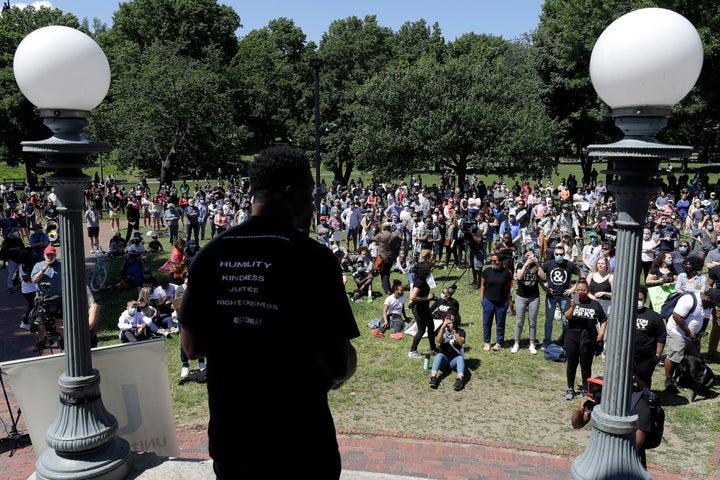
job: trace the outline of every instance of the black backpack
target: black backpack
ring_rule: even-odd
[[[649,406],[651,414],[651,432],[647,432],[643,444],[643,449],[652,449],[656,448],[661,444],[664,431],[665,413],[656,395],[644,386],[643,389],[633,393],[631,410],[634,411],[641,398],[645,398]]]
[[[714,373],[705,362],[705,361],[697,357],[689,355],[685,355],[677,366],[674,373],[674,377],[678,385],[684,388],[688,388],[692,390],[692,394],[691,401],[695,401],[696,397],[700,395],[707,397],[716,380]]]
[[[690,312],[694,311],[697,306],[697,298],[692,291],[685,292],[679,291],[681,292],[674,292],[669,295],[663,303],[660,311],[660,315],[663,320],[666,321],[671,318],[675,307],[679,299],[683,296],[687,294],[693,294],[693,305]]]

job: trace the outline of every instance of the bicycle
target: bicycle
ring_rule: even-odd
[[[96,262],[90,274],[90,288],[93,293],[98,291],[103,288],[107,279],[108,271],[105,262],[106,255],[104,251],[100,251],[96,253]]]

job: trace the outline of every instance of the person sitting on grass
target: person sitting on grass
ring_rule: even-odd
[[[435,356],[433,361],[429,383],[430,388],[436,389],[439,385],[438,372],[442,370],[454,369],[457,373],[457,378],[454,384],[454,391],[461,391],[464,387],[464,375],[465,371],[464,348],[466,333],[464,329],[460,328],[460,315],[453,311],[449,311],[446,315],[444,321],[435,332],[436,338],[436,342],[439,347],[439,353]]]
[[[403,337],[402,330],[407,319],[405,308],[406,297],[404,294],[404,288],[400,279],[394,279],[392,287],[392,293],[385,299],[383,307],[383,318],[378,329],[373,329],[372,334],[378,338],[383,338],[387,329],[392,328],[393,332],[389,337],[399,341]]]
[[[120,336],[122,343],[134,342],[151,339],[151,334],[167,337],[166,338],[170,336],[170,331],[159,327],[148,317],[143,313],[139,307],[139,302],[135,300],[131,300],[127,302],[127,308],[121,314],[118,321],[118,327],[120,330]]]
[[[359,264],[352,276],[356,284],[356,289],[352,292],[351,299],[352,302],[356,302],[366,295],[369,303],[373,301],[372,294],[372,288],[373,276],[370,270]]]
[[[164,248],[162,244],[159,240],[157,234],[153,234],[147,248],[147,252],[153,254],[162,253],[164,252]]]

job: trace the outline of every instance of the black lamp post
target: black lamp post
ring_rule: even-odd
[[[314,110],[315,150],[314,158],[315,166],[315,198],[316,220],[316,224],[319,224],[320,208],[320,114],[319,95],[320,91],[319,74],[320,69],[323,65],[323,61],[318,58],[312,58],[310,61],[310,65],[313,69],[314,73]]]

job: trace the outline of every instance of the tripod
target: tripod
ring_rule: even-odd
[[[1,385],[11,421],[11,427],[7,437],[2,441],[12,441],[9,456],[12,457],[17,449],[31,444],[31,442],[28,434],[21,434],[18,432],[17,425],[20,419],[21,411],[19,407],[17,411],[17,416],[14,417],[2,376],[5,374],[0,367],[0,385]]]

